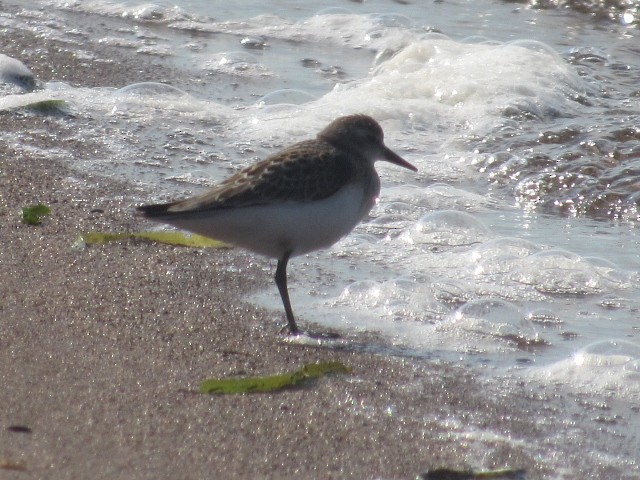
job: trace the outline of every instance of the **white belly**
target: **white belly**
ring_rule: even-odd
[[[200,215],[190,215],[183,218],[174,217],[161,220],[182,229],[220,240],[274,258],[281,258],[286,251],[291,251],[291,256],[301,255],[314,250],[328,247],[350,232],[370,210],[376,198],[364,198],[364,189],[354,184],[347,187],[327,199],[305,203],[280,203],[276,205],[267,205],[227,209],[204,212]]]

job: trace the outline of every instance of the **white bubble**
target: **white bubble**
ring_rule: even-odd
[[[539,252],[528,256],[520,261],[512,276],[513,280],[533,287],[540,292],[552,294],[561,294],[584,295],[600,293],[604,287],[603,280],[593,266],[576,254],[565,250],[553,249]]]
[[[281,104],[286,104],[301,105],[301,104],[314,101],[317,98],[307,92],[290,88],[284,88],[266,94],[255,103],[259,106]]]
[[[373,280],[363,280],[352,283],[344,289],[340,299],[351,304],[355,304],[358,303],[362,305],[374,306],[378,304],[380,300],[382,291],[381,283]]]
[[[500,237],[502,238],[491,239],[475,247],[470,253],[471,262],[475,264],[474,273],[481,275],[503,273],[507,273],[513,270],[513,269],[522,258],[540,251],[540,247],[524,239],[508,237]]]
[[[179,88],[167,84],[156,82],[141,82],[126,86],[117,90],[118,94],[126,95],[147,96],[188,96],[188,94]]]
[[[350,15],[354,13],[350,10],[345,8],[339,7],[329,7],[322,9],[315,13],[316,16],[331,15]]]
[[[402,27],[406,28],[410,27],[414,25],[414,21],[410,18],[406,16],[399,14],[379,14],[374,17],[375,22],[380,25],[386,27]]]
[[[599,394],[606,394],[613,395],[618,399],[632,399],[636,402],[640,391],[640,345],[623,339],[608,339],[590,344],[574,354],[569,358],[541,368],[532,370],[529,375],[548,383],[561,384],[572,390],[590,395]]]
[[[532,324],[519,308],[510,302],[495,298],[484,298],[469,302],[457,309],[453,316],[453,321],[461,325],[465,330],[513,341],[519,344],[539,342],[539,336]]]
[[[427,214],[422,217],[403,234],[402,239],[408,243],[423,245],[436,245],[457,246],[470,245],[479,242],[484,241],[492,235],[490,229],[479,220],[465,212],[446,210]]]
[[[539,41],[528,39],[518,39],[504,44],[505,47],[520,47],[545,54],[554,59],[555,61],[562,62],[562,59],[556,51],[552,47],[545,43]]]
[[[585,347],[575,355],[574,359],[577,365],[587,367],[619,367],[636,360],[640,360],[640,346],[630,341],[613,339],[593,343]]]

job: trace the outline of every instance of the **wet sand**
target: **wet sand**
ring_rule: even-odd
[[[554,457],[555,448],[547,442],[563,413],[550,407],[541,393],[524,385],[520,392],[501,395],[499,386],[489,386],[470,377],[465,368],[425,359],[380,356],[366,352],[366,346],[380,341],[370,336],[340,332],[354,346],[340,349],[289,344],[280,331],[285,322],[281,312],[270,312],[247,304],[242,297],[257,288],[272,288],[273,263],[239,250],[201,250],[130,241],[80,248],[74,245],[79,234],[86,231],[134,232],[151,226],[133,215],[133,206],[149,200],[149,191],[71,170],[63,160],[51,160],[37,153],[61,145],[77,160],[95,154],[96,147],[74,137],[73,119],[7,113],[0,116],[3,132],[39,132],[23,136],[23,146],[0,144],[0,379],[0,478],[87,478],[132,479],[183,478],[413,478],[431,468],[525,468],[531,479],[553,474],[544,459]],[[208,377],[281,373],[317,361],[341,361],[352,369],[351,375],[330,376],[281,393],[223,396],[195,394],[201,381]],[[72,84],[116,86],[157,77],[152,63],[139,66],[133,78],[127,76],[135,59],[122,57],[103,76],[83,67],[72,55],[65,56],[65,74],[53,63],[60,54],[39,53],[41,59],[31,63],[28,46],[38,39],[14,38],[5,53],[25,61],[41,80],[61,77]],[[22,225],[20,208],[34,203],[46,203],[53,211],[39,226]],[[592,468],[583,464],[577,447],[558,446],[571,473],[562,478],[580,478]],[[295,259],[290,266],[291,283],[296,281]],[[303,311],[297,311],[302,326],[306,326]]]

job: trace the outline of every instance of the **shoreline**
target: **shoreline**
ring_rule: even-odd
[[[272,285],[262,268],[263,262],[237,250],[201,250],[131,241],[116,242],[77,250],[72,245],[81,230],[130,231],[140,226],[127,212],[127,196],[117,200],[122,184],[88,181],[78,188],[78,175],[59,164],[17,155],[13,161],[0,161],[2,236],[5,250],[0,257],[0,274],[3,278],[1,372],[5,387],[0,395],[2,426],[0,460],[23,466],[35,478],[88,478],[101,471],[109,478],[206,478],[214,473],[227,478],[273,477],[338,478],[351,475],[361,478],[412,478],[431,467],[478,468],[465,462],[466,445],[453,446],[437,422],[425,422],[404,415],[428,406],[438,397],[482,398],[474,382],[458,369],[431,362],[287,343],[272,314],[242,302],[241,295],[254,288]],[[282,373],[318,361],[341,361],[354,371],[351,375],[326,377],[303,387],[278,393],[219,396],[191,394],[205,378]],[[50,205],[53,211],[38,227],[21,224],[19,207],[38,202]],[[491,467],[530,464],[531,459],[516,450],[487,462]],[[421,377],[419,396],[403,390]],[[32,433],[10,432],[9,426],[26,426]],[[37,194],[27,186],[39,185]],[[16,152],[2,152],[4,159]]]
[[[243,302],[243,296],[257,288],[275,288],[265,260],[239,250],[202,250],[125,240],[76,250],[73,245],[81,231],[133,232],[150,225],[132,216],[133,207],[146,193],[134,186],[75,171],[62,161],[40,157],[37,152],[64,144],[67,154],[81,159],[97,147],[74,138],[73,120],[7,113],[0,117],[2,132],[30,132],[22,146],[0,145],[0,276],[5,280],[0,288],[0,373],[4,386],[0,391],[0,461],[25,470],[0,469],[4,478],[201,478],[413,478],[430,469],[526,469],[527,479],[548,478],[556,466],[544,463],[556,452],[565,458],[559,462],[572,472],[562,478],[583,478],[592,472],[593,463],[584,464],[579,444],[554,448],[546,443],[563,416],[543,393],[524,385],[519,395],[502,396],[500,386],[474,379],[465,367],[422,358],[383,356],[365,352],[370,336],[341,331],[349,346],[339,349],[287,343],[279,331],[285,323],[283,311],[270,312]],[[327,376],[302,387],[277,393],[218,396],[192,393],[205,378],[283,373],[318,361],[340,361],[352,369],[351,375]],[[85,86],[120,86],[145,79],[145,68],[155,68],[152,62],[137,69],[134,77],[127,76],[138,58],[134,52],[115,62],[108,75],[84,78],[90,70],[71,55],[64,58],[72,73],[64,81]],[[4,53],[24,61],[41,80],[59,79],[43,53],[34,67],[23,53],[40,40],[24,31]],[[20,208],[34,203],[46,203],[53,210],[39,226],[29,226],[20,222]],[[112,57],[113,52],[95,51],[96,58]],[[28,428],[29,432],[9,428],[17,426]]]

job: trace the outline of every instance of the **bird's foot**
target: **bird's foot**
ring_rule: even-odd
[[[341,338],[341,335],[335,332],[315,332],[311,331],[301,330],[297,328],[293,330],[288,327],[284,327],[281,331],[281,333],[286,333],[288,339],[293,340],[299,340],[303,342],[305,340],[326,341],[337,340]]]

